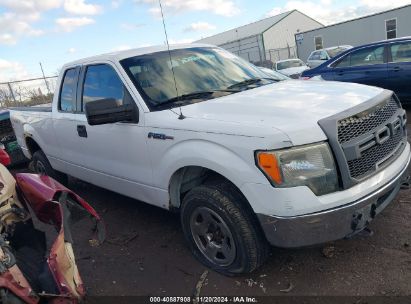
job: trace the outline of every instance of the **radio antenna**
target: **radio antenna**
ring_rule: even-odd
[[[167,32],[166,27],[165,20],[163,12],[161,0],[158,0],[160,8],[162,19],[164,32],[165,34],[166,42],[169,56],[170,64],[174,82],[177,99],[179,96],[177,84],[175,76],[174,70],[171,53],[169,44]],[[179,110],[180,108],[180,113],[178,119],[183,120],[181,119],[187,118],[182,114],[182,110],[180,105]]]

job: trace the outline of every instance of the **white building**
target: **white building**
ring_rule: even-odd
[[[312,51],[324,48],[341,45],[348,45],[357,46],[382,40],[407,36],[411,36],[411,4],[381,12],[346,21],[326,26],[312,30],[303,30],[294,36],[297,42],[298,53],[298,57],[305,61]]]
[[[278,15],[267,18],[199,40],[195,42],[217,45],[238,55],[245,59],[258,65],[271,65],[269,61],[274,62],[278,60],[296,57],[296,47],[294,34],[314,29],[324,26],[322,24],[302,13],[297,10],[293,10]]]

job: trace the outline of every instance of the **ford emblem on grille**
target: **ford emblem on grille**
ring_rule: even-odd
[[[342,145],[347,161],[361,158],[364,152],[372,147],[377,145],[381,145],[388,141],[390,138],[396,135],[400,132],[402,133],[406,126],[406,120],[404,116],[400,115],[385,125],[379,128],[373,133],[358,137]]]
[[[318,123],[324,132],[326,134],[340,170],[342,185],[344,189],[348,189],[362,180],[369,177],[383,169],[398,158],[404,150],[407,142],[406,117],[406,112],[402,108],[398,99],[391,91],[385,90],[367,102],[353,107],[345,111],[320,120]]]

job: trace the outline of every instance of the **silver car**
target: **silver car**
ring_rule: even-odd
[[[298,79],[302,72],[310,68],[301,60],[297,58],[292,59],[282,60],[276,62],[273,67],[276,71],[289,77],[294,79]]]
[[[310,68],[314,68],[320,65],[326,61],[347,50],[352,48],[352,46],[348,45],[343,45],[341,46],[336,46],[322,49],[314,51],[311,53],[307,60],[307,64]]]

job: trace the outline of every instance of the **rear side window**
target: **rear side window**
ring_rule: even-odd
[[[84,105],[88,102],[97,100],[108,99],[115,99],[118,105],[122,105],[131,102],[131,97],[127,90],[123,84],[117,73],[110,65],[104,64],[88,66],[86,72],[84,82],[82,100],[82,110],[84,113]]]
[[[329,58],[326,51],[321,51],[320,56],[320,60],[328,60]]]
[[[320,57],[321,52],[317,51],[319,52],[313,52],[308,60],[320,60],[321,55]]]
[[[62,84],[59,102],[59,110],[65,112],[74,112],[76,109],[76,94],[77,78],[78,70],[74,68],[66,70],[65,75],[64,75]]]
[[[392,62],[411,62],[411,42],[405,42],[407,43],[403,43],[393,44],[390,46],[391,50],[392,58]]]

